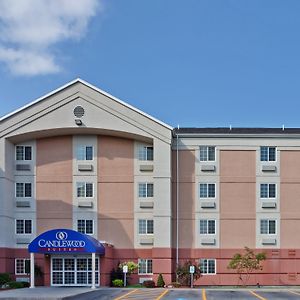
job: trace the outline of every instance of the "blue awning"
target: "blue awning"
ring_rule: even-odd
[[[84,253],[96,253],[101,255],[105,255],[105,248],[99,241],[92,237],[88,235],[80,233],[76,231],[68,229],[53,229],[43,233],[37,237],[29,244],[28,249],[30,253],[54,253],[58,254],[77,253],[83,254]]]

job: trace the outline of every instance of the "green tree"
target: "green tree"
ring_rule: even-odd
[[[236,270],[236,271],[238,275],[238,282],[241,281],[244,286],[246,285],[249,280],[251,273],[254,271],[262,270],[263,268],[262,263],[266,258],[266,253],[262,252],[255,254],[253,250],[245,246],[245,250],[244,254],[236,253],[231,260],[227,268],[230,269]]]
[[[164,287],[165,285],[164,278],[163,280],[163,275],[160,273],[157,279],[157,287]]]
[[[119,264],[119,268],[123,273],[123,266],[127,265],[128,269],[128,271],[125,275],[126,279],[126,285],[130,284],[131,277],[129,276],[138,268],[138,264],[135,263],[131,261],[126,261],[128,262],[123,262]],[[123,275],[124,277],[124,274]]]
[[[122,271],[123,267],[123,266],[127,265],[128,266],[128,270],[127,274],[129,275],[133,273],[138,267],[138,264],[135,263],[131,261],[126,261],[128,262],[123,262],[119,264],[119,267]]]
[[[193,275],[193,281],[195,281],[200,278],[201,274],[200,266],[199,266],[189,260],[184,263],[185,264],[179,265],[178,265],[176,269],[176,273],[178,281],[181,285],[189,286],[191,283],[191,276],[189,270],[190,272],[190,266],[194,266],[195,267],[195,271]]]

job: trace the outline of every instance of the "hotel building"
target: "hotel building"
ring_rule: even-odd
[[[242,252],[245,246],[267,254],[263,269],[251,275],[249,283],[265,285],[299,285],[300,240],[297,231],[300,221],[300,129],[268,128],[185,128],[175,129],[80,79],[78,79],[0,119],[0,225],[2,229],[0,237],[0,272],[9,272],[18,280],[27,280],[30,257],[42,271],[43,275],[34,279],[36,284],[59,286],[110,285],[110,271],[121,262],[132,261],[139,263],[139,269],[132,277],[132,282],[141,282],[146,279],[156,279],[159,273],[163,274],[165,280],[168,284],[175,279],[176,264],[189,260],[201,265],[202,274],[196,285],[233,285],[238,283],[237,274],[227,268],[229,261],[236,252]]]

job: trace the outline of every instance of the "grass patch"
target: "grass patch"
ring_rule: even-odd
[[[131,284],[133,285],[128,285],[125,287],[130,288],[140,288],[144,287],[140,284]]]

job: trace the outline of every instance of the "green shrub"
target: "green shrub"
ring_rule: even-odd
[[[178,288],[182,285],[178,282],[171,282],[171,284],[170,285],[175,288]]]
[[[11,281],[10,274],[8,273],[0,273],[0,286]]]
[[[160,273],[157,280],[157,287],[164,287],[165,285],[165,284],[162,274]]]
[[[190,266],[194,266],[195,270],[194,274],[193,275],[193,281],[196,281],[199,277],[200,279],[201,273],[200,266],[195,264],[191,261],[187,260],[182,264],[177,266],[176,270],[177,280],[181,285],[186,286],[190,286],[191,282],[191,275],[189,271],[190,270]]]
[[[113,285],[114,287],[113,282],[115,279],[120,279],[122,280],[124,276],[124,275],[121,269],[119,268],[115,269],[111,269],[113,270],[110,272],[110,284],[112,287]]]
[[[116,279],[112,281],[113,286],[116,287],[123,287],[124,284],[122,279]]]
[[[24,286],[23,282],[22,282],[11,281],[7,283],[9,287],[10,288],[15,289],[19,288],[23,288]]]
[[[128,267],[128,271],[127,274],[130,275],[137,269],[138,269],[138,264],[135,263],[131,261],[126,261],[128,262],[123,262],[119,264],[119,269],[123,270],[123,266],[127,265],[126,266]]]
[[[30,287],[30,283],[25,281],[22,281],[23,286],[24,288],[29,287]]]
[[[155,282],[152,280],[146,280],[143,282],[143,286],[147,288],[154,288],[155,286]]]

